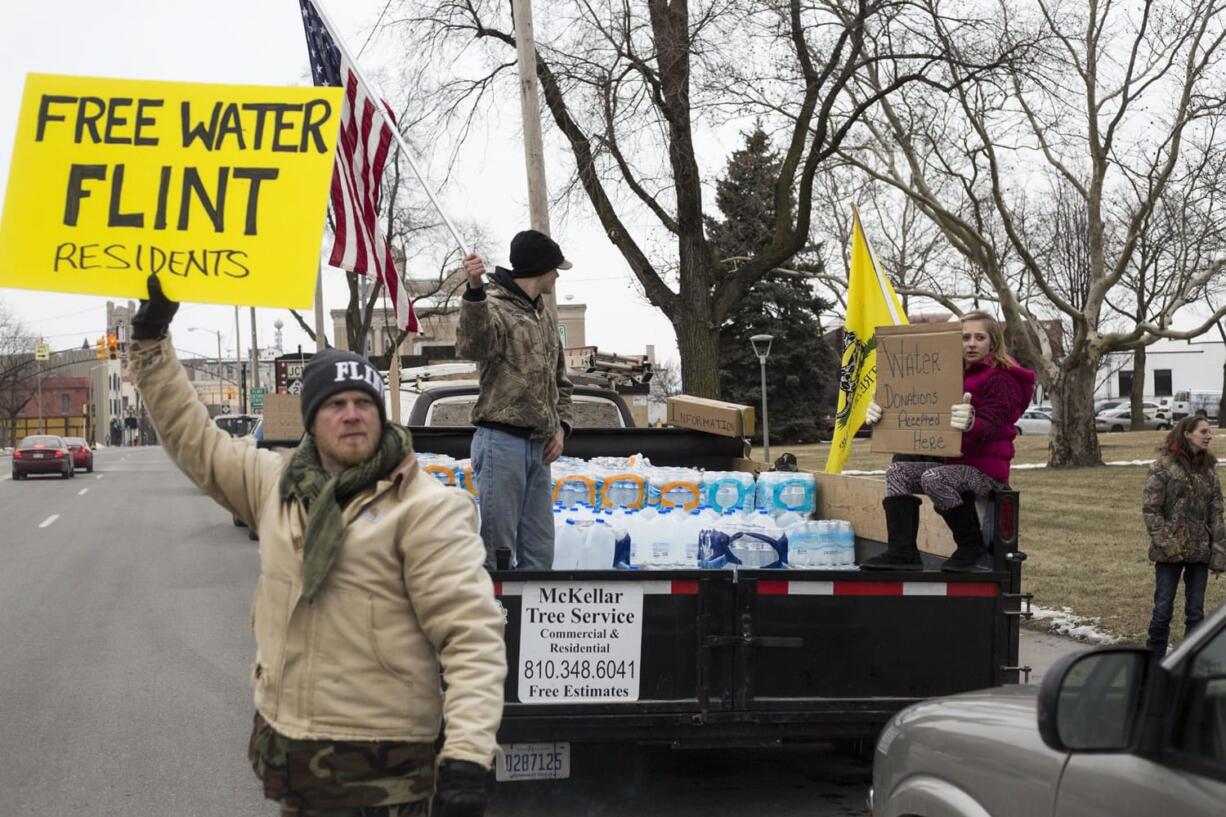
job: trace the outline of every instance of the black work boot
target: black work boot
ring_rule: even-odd
[[[954,553],[943,563],[940,569],[945,572],[973,572],[980,571],[979,562],[988,551],[984,544],[982,530],[973,495],[964,495],[962,504],[947,510],[938,512],[950,527],[956,546]]]
[[[916,542],[919,520],[920,500],[913,496],[907,496],[887,497],[882,503],[886,518],[888,537],[886,553],[864,560],[859,567],[865,570],[891,570],[918,571],[924,569]]]

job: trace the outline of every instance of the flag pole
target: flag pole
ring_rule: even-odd
[[[854,219],[868,250],[874,274],[881,292],[882,298],[886,304],[891,316],[894,325],[900,325],[900,318],[893,299],[884,279],[880,264],[864,229],[857,206],[852,205]]]
[[[320,0],[309,0],[316,10],[333,40],[350,65],[359,82],[363,84],[379,103],[375,108],[385,121],[402,154],[406,159],[419,183],[426,193],[432,205],[441,218],[456,244],[462,256],[468,254],[464,243],[455,227],[440,205],[418,166],[412,153],[395,123],[386,111],[384,97],[372,83],[368,81],[348,49]]]

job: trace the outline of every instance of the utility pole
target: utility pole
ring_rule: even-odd
[[[243,366],[241,351],[241,335],[240,308],[236,304],[235,308],[235,325],[236,329],[235,338],[235,342],[236,346],[235,351],[236,373],[241,373]],[[245,382],[243,378],[240,378],[239,389],[239,402],[241,406],[246,406]],[[240,413],[245,413],[244,407]]]
[[[38,394],[37,398],[38,406],[38,426],[40,434],[45,433],[43,414],[42,385],[42,373],[43,365],[41,360],[36,361],[37,367],[37,390]]]
[[[250,352],[251,360],[252,378],[251,382],[252,388],[259,388],[260,386],[258,363],[259,357],[256,316],[256,310],[254,306],[250,308],[251,330],[251,345]]]
[[[314,306],[316,352],[322,352],[325,348],[325,331],[322,276],[323,266],[321,260],[318,267],[315,295],[315,308]]]
[[[548,192],[546,180],[536,67],[536,59],[531,0],[512,0],[524,138],[524,146],[531,228],[550,235],[550,225],[548,207]],[[556,296],[551,293],[544,296],[546,306],[556,318],[557,314]]]

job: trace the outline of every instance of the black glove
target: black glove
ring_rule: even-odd
[[[444,760],[438,770],[434,796],[430,811],[431,817],[483,817],[487,801],[485,786],[488,771],[476,763],[460,760]]]
[[[136,315],[131,319],[133,340],[151,340],[165,337],[171,322],[179,307],[179,303],[169,300],[164,294],[157,276],[152,273],[148,278],[147,283],[149,298],[141,300]]]

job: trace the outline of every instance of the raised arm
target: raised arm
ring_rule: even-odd
[[[132,322],[134,342],[130,355],[131,370],[162,444],[172,460],[190,479],[210,496],[254,529],[264,497],[275,488],[282,465],[281,457],[271,452],[259,450],[253,443],[233,438],[214,424],[173,350],[168,327],[179,305],[165,298],[156,276],[149,276],[150,299],[144,301]]]
[[[462,261],[469,280],[462,298],[456,345],[457,353],[465,359],[478,362],[486,360],[502,347],[498,324],[492,317],[488,308],[483,279],[485,269],[483,261],[473,253]]]

